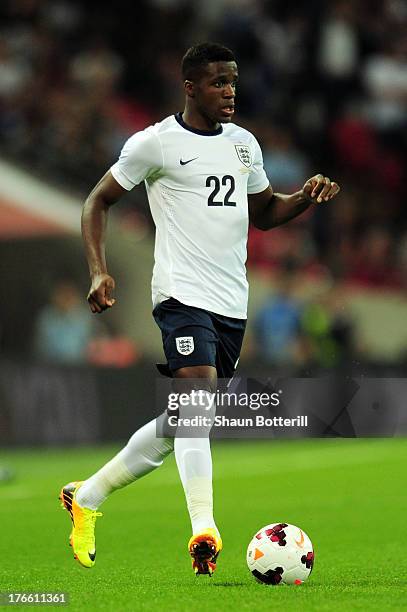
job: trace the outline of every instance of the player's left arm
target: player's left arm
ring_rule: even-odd
[[[306,181],[302,189],[294,194],[288,195],[278,193],[274,193],[272,187],[270,186],[260,193],[248,195],[250,221],[257,228],[263,230],[267,230],[287,222],[304,212],[311,204],[320,204],[328,201],[335,197],[340,191],[339,185],[321,174],[317,174]]]

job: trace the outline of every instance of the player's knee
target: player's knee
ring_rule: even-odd
[[[216,412],[216,394],[203,389],[195,389],[188,393],[175,394],[177,401],[176,406],[173,401],[172,408],[167,410],[167,421],[166,425],[172,429],[172,434],[174,437],[195,438],[204,438],[209,436],[209,433],[214,423]]]
[[[217,385],[217,374],[215,366],[193,366],[181,368],[173,372],[174,382],[173,380],[174,391],[178,393],[191,393],[192,391],[203,390],[213,393],[215,393]]]
[[[181,401],[178,409],[177,430],[176,437],[199,438],[203,438],[208,437],[211,429],[213,425],[216,413],[216,395],[203,389],[192,390],[190,395],[185,397],[183,403]]]

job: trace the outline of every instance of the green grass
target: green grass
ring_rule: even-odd
[[[274,609],[286,611],[387,610],[407,610],[406,518],[407,514],[407,439],[385,439],[381,440],[266,441],[213,444],[216,519],[221,530],[225,546],[213,578],[193,576],[186,549],[190,528],[183,495],[173,458],[169,458],[163,467],[134,485],[115,493],[103,506],[104,515],[97,524],[98,559],[92,570],[82,569],[73,558],[68,544],[69,519],[56,500],[61,484],[88,476],[112,455],[116,448],[9,451],[0,453],[0,465],[6,464],[16,470],[16,479],[0,485],[0,591],[65,592],[70,596],[69,610],[173,610],[177,611],[249,610],[255,612]],[[281,521],[297,524],[305,530],[313,541],[316,552],[315,568],[308,582],[298,587],[259,585],[246,569],[245,552],[251,536],[264,524]]]

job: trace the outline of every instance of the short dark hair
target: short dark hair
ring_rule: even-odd
[[[182,76],[184,80],[196,80],[202,75],[203,69],[208,63],[215,62],[229,62],[236,61],[235,58],[234,53],[227,47],[217,43],[206,42],[193,46],[187,50],[182,60]]]

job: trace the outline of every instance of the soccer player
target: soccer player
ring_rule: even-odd
[[[126,192],[144,181],[156,229],[155,260],[152,283],[153,315],[161,331],[167,364],[158,369],[183,385],[191,394],[191,404],[179,408],[178,418],[187,417],[196,409],[192,396],[199,397],[200,409],[214,419],[213,395],[219,378],[232,378],[238,360],[245,330],[248,293],[245,265],[249,219],[257,229],[267,230],[288,221],[305,211],[310,205],[329,201],[340,191],[337,184],[319,173],[309,179],[301,190],[291,195],[275,194],[263,169],[262,154],[258,142],[250,132],[233,123],[238,69],[233,52],[220,44],[206,43],[189,48],[182,61],[185,96],[185,109],[130,137],[123,147],[120,157],[90,193],[83,208],[82,230],[91,279],[88,301],[92,313],[101,313],[114,305],[114,280],[108,273],[105,256],[105,231],[109,208]],[[136,431],[122,450],[97,472],[85,481],[70,483],[62,488],[60,499],[74,522],[70,538],[75,557],[85,567],[93,567],[96,555],[94,529],[99,507],[112,492],[129,484],[160,466],[167,455],[174,451],[192,525],[192,535],[188,547],[196,574],[213,574],[222,543],[213,515],[212,484],[212,464],[209,439],[210,426],[201,430],[199,438],[185,433],[171,437],[158,437],[159,416]]]

